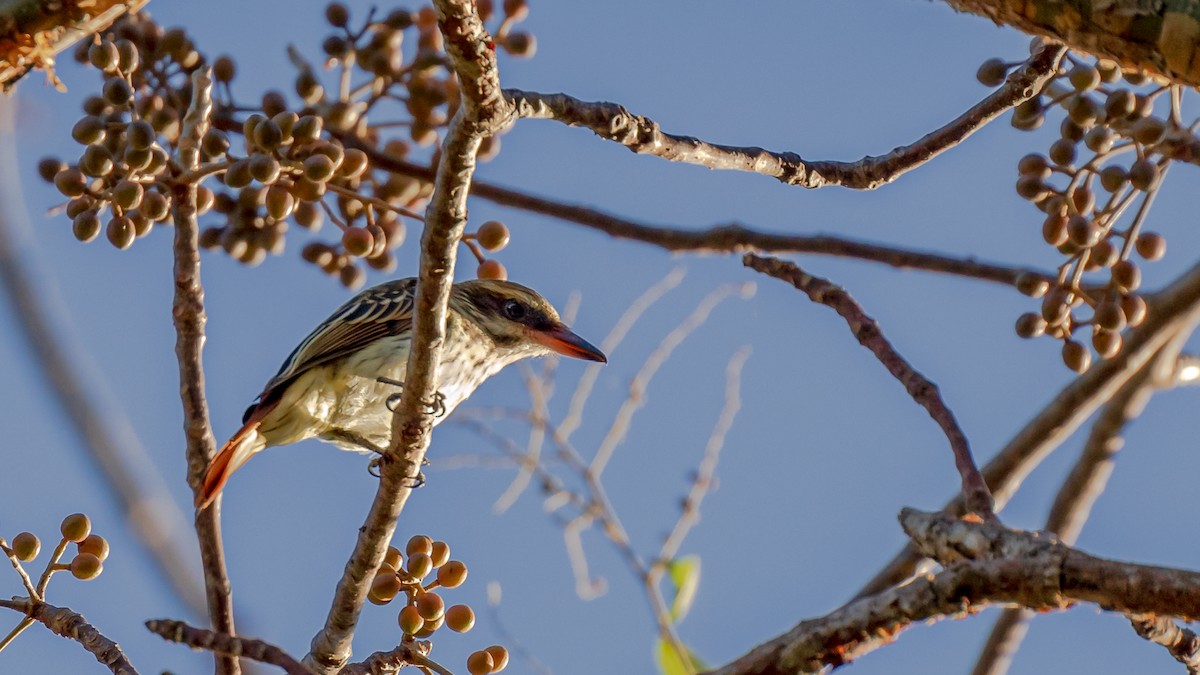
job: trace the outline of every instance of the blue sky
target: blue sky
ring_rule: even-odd
[[[935,509],[957,489],[957,479],[944,436],[835,316],[781,283],[746,272],[736,258],[676,256],[473,199],[471,223],[500,218],[511,226],[514,241],[499,256],[513,279],[538,289],[560,308],[572,292],[583,297],[575,330],[597,344],[635,297],[678,265],[687,277],[610,356],[576,445],[592,453],[645,358],[706,294],[724,283],[758,282],[755,298],[727,300],[659,373],[629,435],[605,474],[609,493],[639,551],[650,556],[670,526],[721,404],[725,363],[742,344],[754,349],[743,375],[743,408],[732,429],[700,523],[681,549],[704,561],[699,595],[679,633],[709,663],[724,663],[806,618],[825,614],[851,596],[905,541],[894,516],[903,505]],[[526,27],[539,38],[534,60],[500,59],[503,86],[618,102],[674,131],[718,142],[796,151],[806,158],[853,160],[910,142],[956,116],[988,92],[973,77],[986,57],[1024,58],[1029,38],[935,2],[613,2],[534,4]],[[1018,133],[1004,119],[918,171],[874,192],[786,187],[767,177],[703,169],[635,155],[588,132],[545,121],[523,121],[503,138],[502,153],[479,169],[479,179],[664,225],[698,228],[733,221],[770,231],[832,234],[1048,269],[1059,255],[1040,241],[1040,216],[1012,191],[1019,156],[1048,147],[1052,132]],[[585,539],[589,560],[610,590],[595,601],[577,599],[561,536],[532,490],[503,516],[491,510],[513,470],[446,468],[439,459],[497,452],[469,432],[447,422],[435,432],[426,486],[409,502],[398,531],[444,538],[472,570],[469,582],[446,598],[484,608],[487,581],[503,585],[502,626],[556,673],[650,672],[654,627],[640,589],[608,542],[593,533]],[[59,73],[71,91],[60,95],[31,75],[20,87],[18,148],[39,254],[56,276],[76,325],[181,508],[189,511],[170,313],[170,231],[164,228],[125,251],[74,241],[66,217],[44,215],[60,198],[33,173],[38,157],[78,152],[68,133],[97,77],[64,59]],[[43,381],[11,316],[0,323],[0,371],[6,376],[0,534],[31,530],[49,540],[63,515],[86,510],[114,547],[104,575],[92,583],[55,580],[48,600],[77,610],[124,647],[141,671],[203,672],[208,658],[162,642],[140,626],[147,617],[191,618],[148,563]],[[879,322],[901,354],[939,385],[983,462],[1071,379],[1052,340],[1020,341],[1011,323],[1036,304],[1002,286],[807,255],[800,264],[845,286]],[[314,441],[264,452],[233,478],[224,501],[225,542],[242,629],[302,655],[325,616],[332,590],[375,490],[363,459]],[[213,253],[202,258],[209,319],[206,352],[209,404],[220,441],[237,429],[244,408],[298,340],[349,294],[298,259],[307,233],[293,229],[285,254],[251,270]],[[1079,546],[1098,555],[1187,568],[1198,566],[1186,525],[1148,515],[1189,509],[1199,460],[1193,446],[1196,391],[1159,394],[1135,426]],[[286,45],[314,55],[325,32],[320,4],[308,2],[159,2],[149,8],[165,26],[185,24],[202,51],[239,59],[235,93],[247,102],[268,86],[291,91]],[[1138,639],[1124,620],[1088,607],[1037,619],[1012,672],[1178,672],[1162,649]],[[962,672],[970,667],[996,613],[916,628],[853,666],[857,673]],[[1156,287],[1193,262],[1194,168],[1173,170],[1150,221],[1171,242],[1166,260],[1146,267],[1147,286]],[[101,672],[83,650],[35,626],[0,656],[4,672]],[[1076,437],[1034,473],[1002,517],[1014,527],[1037,528],[1082,442]],[[496,623],[483,611],[473,633],[438,638],[432,657],[459,669],[467,653],[500,640]],[[358,657],[396,643],[395,608],[367,607],[355,645]],[[490,381],[465,406],[528,405],[517,368]],[[551,413],[560,418],[583,364],[563,362]],[[416,247],[401,248],[398,277],[415,274]],[[0,572],[0,594],[19,594],[17,576]],[[499,424],[496,430],[524,442],[519,426]],[[514,659],[509,672],[529,672],[528,664]]]

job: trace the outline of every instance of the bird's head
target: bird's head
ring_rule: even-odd
[[[451,307],[473,322],[492,338],[498,347],[508,351],[517,357],[543,355],[553,352],[570,357],[606,363],[607,359],[601,351],[568,329],[550,303],[533,290],[513,282],[497,280],[471,280],[455,284],[451,298]]]

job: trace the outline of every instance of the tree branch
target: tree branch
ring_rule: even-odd
[[[66,89],[53,72],[55,56],[81,39],[103,30],[124,14],[138,11],[149,0],[92,0],[88,2],[50,2],[46,0],[18,0],[0,5],[0,93],[6,93],[33,68],[41,68],[46,71],[47,79],[61,90]]]
[[[775,152],[756,147],[739,147],[714,144],[692,137],[664,133],[654,120],[632,114],[617,104],[584,102],[564,94],[543,94],[512,89],[504,92],[522,118],[551,119],[570,125],[589,128],[601,137],[622,144],[637,154],[650,154],[667,160],[695,164],[714,169],[746,171],[771,176],[786,184],[813,189],[833,185],[854,189],[870,190],[891,182],[960,143],[980,128],[1014,106],[1038,94],[1055,71],[1066,49],[1056,45],[1047,45],[1011,74],[1005,84],[951,122],[913,143],[880,156],[866,157],[856,162],[830,161],[807,161],[794,152]]]
[[[878,325],[844,289],[825,279],[807,274],[795,264],[777,259],[747,254],[743,259],[743,264],[756,271],[789,283],[809,296],[812,301],[829,306],[845,319],[857,340],[875,355],[887,369],[903,386],[916,403],[924,408],[939,426],[948,439],[961,480],[961,494],[967,510],[988,519],[994,518],[992,496],[971,454],[968,441],[952,412],[942,398],[936,385],[922,375],[905,360],[887,340]]]
[[[415,304],[413,334],[403,393],[394,418],[392,442],[382,464],[380,485],[354,551],[345,568],[323,629],[314,637],[305,664],[319,673],[334,673],[344,666],[350,657],[353,633],[375,571],[379,568],[428,447],[433,418],[430,413],[444,341],[447,303],[453,281],[456,252],[467,218],[466,202],[481,140],[499,131],[511,116],[500,94],[494,51],[488,47],[491,40],[470,0],[435,0],[439,25],[462,90],[462,103],[447,129],[431,199],[427,208]]]
[[[289,675],[312,675],[312,671],[280,648],[261,640],[236,636],[191,626],[182,621],[162,619],[145,621],[145,626],[152,632],[169,641],[185,645],[193,649],[210,651],[234,659],[242,657],[281,668]]]
[[[1039,270],[979,261],[973,258],[959,258],[928,252],[857,241],[828,235],[793,235],[764,232],[733,223],[696,230],[641,223],[596,209],[542,197],[483,181],[473,181],[470,195],[502,205],[578,224],[614,237],[653,245],[669,251],[708,254],[744,253],[754,251],[780,254],[789,253],[804,253],[852,258],[881,263],[901,269],[913,269],[950,274],[1010,285],[1022,274],[1030,274],[1048,281],[1056,280],[1057,274]],[[432,183],[434,173],[429,167],[397,158],[351,135],[335,134],[347,147],[356,148],[367,154],[373,167]],[[241,123],[225,118],[220,126],[233,130],[241,129]]]
[[[197,185],[191,182],[182,182],[174,185],[172,216],[175,228],[174,251],[174,284],[173,317],[177,336],[176,353],[179,364],[180,391],[183,407],[189,484],[196,495],[202,489],[203,475],[216,450],[206,401],[202,355],[206,317],[200,273],[197,210]],[[200,548],[210,619],[215,632],[235,635],[231,586],[226,569],[220,531],[220,498],[211,507],[197,512],[195,523]],[[193,100],[184,119],[177,159],[184,172],[194,169],[199,163],[199,143],[207,128],[212,106],[211,94],[212,80],[209,68],[201,68],[192,75]],[[236,658],[219,654],[216,659],[218,674],[238,675],[240,668]]]
[[[976,523],[905,509],[899,517],[907,533],[930,555],[937,557],[945,566],[944,571],[851,603],[824,617],[808,620],[716,671],[712,675],[775,675],[819,672],[828,666],[840,666],[894,641],[900,631],[916,623],[974,614],[992,603],[1014,603],[1039,611],[1064,609],[1076,602],[1093,603],[1106,610],[1156,612],[1164,615],[1190,617],[1200,608],[1200,573],[1100,559],[1073,549],[1045,535],[1008,530],[996,521]]]
[[[1200,19],[1200,7],[1187,3],[1143,2],[1136,0],[1077,0],[1067,3],[1054,0],[1033,0],[1017,3],[994,0],[945,0],[956,11],[973,13],[1031,34],[1045,36],[1076,49],[1114,60],[1126,67],[1163,76],[1181,84],[1200,85],[1200,69],[1196,65],[1193,54],[1199,48],[1194,27]]]
[[[1174,362],[1176,352],[1165,346],[1150,362],[1123,386],[1101,410],[1091,429],[1079,458],[1060,488],[1046,521],[1045,530],[1055,534],[1068,546],[1075,543],[1096,501],[1103,492],[1115,466],[1115,456],[1124,446],[1124,431],[1127,425],[1141,415],[1153,389],[1153,374],[1158,364]],[[1034,612],[1024,608],[1006,608],[998,618],[972,671],[974,675],[1002,675],[1008,671],[1011,661],[1022,641]]]
[[[115,675],[138,675],[137,671],[125,655],[117,643],[104,636],[81,615],[66,608],[62,608],[25,598],[15,598],[11,600],[0,599],[0,606],[15,610],[44,625],[53,632],[63,637],[77,642]]]
[[[1001,509],[1030,472],[1108,400],[1167,342],[1189,332],[1200,318],[1200,263],[1192,267],[1168,287],[1149,298],[1149,312],[1146,322],[1130,332],[1120,353],[1095,365],[1067,386],[1011,439],[981,471],[996,501],[997,510]],[[872,595],[910,578],[923,558],[910,544],[905,548],[859,592],[856,598]],[[957,514],[963,506],[956,497],[945,508]]]

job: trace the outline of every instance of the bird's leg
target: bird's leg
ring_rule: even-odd
[[[329,439],[342,441],[346,443],[358,446],[370,452],[380,455],[385,454],[385,449],[378,446],[357,433],[343,429],[333,429],[323,435]]]
[[[426,405],[427,412],[437,417],[441,417],[446,414],[445,397],[441,392],[435,392],[433,401]],[[385,401],[385,405],[389,411],[394,412],[402,394],[402,393],[391,394]],[[398,387],[402,390],[404,386],[404,383],[387,377],[378,377],[377,382]]]

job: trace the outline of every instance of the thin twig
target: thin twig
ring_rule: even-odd
[[[36,588],[24,567],[12,549],[2,537],[0,537],[0,549],[5,555],[9,559],[10,563],[18,575],[26,591],[33,600],[42,600],[41,595],[37,592]]]
[[[194,649],[209,651],[235,658],[242,657],[281,668],[289,675],[312,675],[312,672],[296,659],[277,646],[258,639],[234,636],[192,626],[182,621],[163,619],[146,621],[145,626],[152,632],[169,641],[179,643]]]
[[[61,608],[38,601],[22,598],[15,598],[11,600],[0,599],[0,606],[19,611],[27,617],[44,625],[55,634],[77,642],[115,675],[137,675],[137,671],[116,642],[112,641],[87,622],[83,616],[66,608]]]
[[[1189,675],[1200,675],[1200,637],[1193,630],[1179,626],[1172,618],[1156,616],[1152,614],[1135,614],[1130,617],[1131,624],[1139,636],[1167,648],[1169,654],[1175,659],[1186,666]]]
[[[962,276],[979,280],[1012,285],[1021,274],[1030,274],[1052,282],[1056,276],[1046,271],[978,261],[972,257],[961,258],[825,235],[796,235],[773,233],[752,229],[736,223],[713,226],[706,229],[690,229],[641,223],[599,210],[534,195],[491,183],[477,181],[472,184],[471,195],[502,205],[577,224],[615,237],[652,245],[669,251],[702,254],[725,254],[755,251],[780,254],[799,253],[854,258],[883,264],[902,269],[913,269]],[[426,166],[395,157],[353,136],[335,134],[346,146],[363,150],[375,166],[383,170],[432,182],[433,172]],[[222,127],[232,131],[241,130],[241,123],[230,118],[222,121]]]
[[[198,616],[205,613],[205,600],[185,518],[136,433],[125,411],[121,408],[86,345],[80,339],[63,300],[57,278],[46,267],[36,246],[24,199],[13,131],[13,96],[0,98],[0,190],[0,281],[11,299],[17,320],[50,387],[87,454],[98,465],[104,481],[141,545],[150,552],[155,571],[168,581],[177,596]]]
[[[726,367],[725,401],[712,430],[688,493],[684,498],[680,516],[660,548],[658,559],[661,562],[673,560],[687,535],[700,519],[700,506],[713,487],[716,469],[726,438],[741,407],[740,387],[742,370],[751,353],[750,346],[743,346],[734,353]]]
[[[203,301],[198,240],[197,187],[196,183],[178,183],[173,187],[174,257],[174,294],[172,315],[176,332],[176,355],[178,360],[189,483],[196,495],[202,488],[203,476],[216,450],[206,398],[202,354],[207,319]],[[197,513],[195,523],[200,549],[210,621],[216,633],[235,635],[231,587],[225,563],[220,530],[220,501]],[[200,68],[192,74],[193,99],[184,118],[176,161],[184,171],[195,169],[199,164],[199,142],[207,130],[212,108],[212,81],[210,68]],[[236,658],[228,655],[216,655],[217,669],[220,675],[239,675],[240,667]]]
[[[757,271],[790,283],[808,295],[812,301],[829,306],[845,319],[857,340],[875,355],[886,368],[905,388],[914,401],[923,407],[941,428],[949,441],[961,480],[961,493],[968,510],[986,518],[994,517],[992,496],[972,456],[967,439],[952,412],[941,397],[937,386],[912,367],[886,339],[878,325],[844,289],[824,279],[807,274],[793,263],[748,254],[742,259],[745,265]]]
[[[680,344],[706,321],[714,309],[726,298],[736,293],[745,298],[752,297],[755,291],[754,284],[744,284],[738,286],[728,285],[718,288],[703,299],[691,314],[669,333],[647,358],[631,382],[628,395],[618,410],[608,431],[602,440],[588,468],[589,478],[599,478],[603,473],[615,450],[627,436],[634,415],[645,403],[645,392],[653,377]]]
[[[736,147],[711,143],[692,137],[664,133],[656,122],[642,116],[635,116],[617,104],[587,102],[562,94],[546,94],[510,89],[503,91],[522,118],[552,119],[569,125],[589,128],[600,137],[619,143],[636,153],[653,155],[667,160],[696,164],[710,168],[754,172],[773,177],[786,184],[813,189],[833,185],[856,189],[875,189],[922,165],[963,141],[980,128],[1014,106],[1037,95],[1053,75],[1066,49],[1057,45],[1047,45],[1011,74],[1004,85],[946,125],[913,143],[880,156],[868,157],[856,162],[830,161],[807,161],[794,152],[773,152],[757,147]]]
[[[601,343],[600,349],[603,353],[611,355],[644,313],[660,300],[668,292],[678,286],[686,275],[683,267],[676,267],[659,281],[647,288],[639,297],[635,299],[618,319]],[[563,442],[567,441],[582,422],[584,410],[600,373],[603,364],[591,364],[585,370],[570,400],[567,412],[558,427],[558,432]]]
[[[392,440],[382,463],[380,484],[352,554],[347,563],[322,630],[314,638],[304,663],[318,673],[333,674],[349,661],[353,634],[374,573],[379,568],[426,452],[434,419],[429,404],[435,393],[435,377],[442,355],[448,299],[453,281],[456,252],[467,219],[466,201],[475,167],[477,151],[484,137],[497,133],[511,116],[500,94],[495,52],[473,2],[466,0],[434,0],[439,23],[462,93],[462,102],[447,129],[422,236],[412,340],[403,393],[393,421]]]

